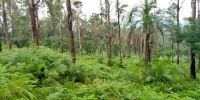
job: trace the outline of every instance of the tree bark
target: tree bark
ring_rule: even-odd
[[[84,54],[82,52],[82,47],[81,36],[80,27],[79,23],[80,25],[79,20],[79,13],[81,12],[76,12],[78,13],[77,16],[77,22],[76,20],[77,28],[78,35],[79,43],[79,52],[82,54],[80,55]]]
[[[38,4],[40,0],[38,1],[37,2],[35,5],[34,0],[29,0],[29,4],[30,2],[29,7],[31,17],[32,31],[32,37],[33,43],[37,46],[39,46],[39,24],[38,21],[39,23],[38,14]]]
[[[9,13],[11,20],[10,18],[11,23],[11,27],[12,29],[11,33],[9,37],[9,45],[11,50],[12,48],[12,36],[14,32],[13,18],[12,13],[12,8],[13,4],[12,0],[8,0],[7,2],[9,7]]]
[[[60,19],[59,26],[60,36],[60,40],[61,52],[62,54],[64,51],[63,44],[62,31],[62,26],[61,21]]]
[[[191,56],[191,61],[190,66],[191,64],[190,68],[191,78],[195,79],[196,77],[195,64],[195,53],[192,52],[192,50],[190,50]]]
[[[117,0],[117,10],[118,24],[118,30],[119,34],[118,32],[119,36],[119,48],[120,52],[119,50],[120,56],[120,62],[122,65],[122,55],[121,42],[122,42],[121,39],[121,30],[120,19],[120,15],[119,4],[119,0]]]
[[[109,0],[105,0],[106,4],[107,20],[108,22],[109,27],[108,25],[108,31],[109,35],[108,38],[109,52],[109,60],[113,59],[112,58],[112,42],[111,31],[110,27],[111,29],[110,15],[110,5]]]
[[[67,0],[66,3],[68,14],[68,26],[69,36],[70,46],[70,50],[72,57],[72,62],[75,63],[76,63],[76,57],[75,48],[74,41],[74,37],[72,29],[72,16],[71,5],[71,1],[69,0]]]
[[[174,42],[172,38],[172,46],[171,44],[172,48],[172,53],[174,49]],[[172,55],[172,63],[174,63],[173,54]]]
[[[103,24],[103,9],[102,4],[103,6],[102,1],[103,0],[100,0],[100,5],[101,15],[100,13],[101,19],[101,24]]]
[[[180,34],[179,31],[180,33],[179,28],[179,11],[180,9],[179,4],[179,0],[177,0],[177,24],[178,30],[178,34]],[[179,45],[180,47],[179,43],[180,43],[178,39],[177,46],[177,64],[181,63],[180,62],[179,58],[180,60],[180,50]]]
[[[196,0],[198,1],[198,14],[197,19],[200,20],[200,0]],[[198,62],[199,66],[198,64],[199,71],[200,69],[200,52],[199,55],[198,60],[199,64]]]
[[[4,31],[6,35],[6,40],[7,46],[10,51],[11,47],[11,46],[9,38],[8,29],[7,21],[7,17],[4,4],[4,0],[0,0],[3,2],[1,2],[2,6],[2,10],[3,14],[2,15],[3,19]]]
[[[150,34],[148,33],[146,33],[145,46],[145,62],[146,68],[147,66],[150,61],[150,53],[149,42]]]
[[[193,53],[193,49],[191,46],[190,50],[191,48],[190,53],[191,59],[190,68],[191,78],[195,79],[196,77],[195,64],[195,53]],[[194,18],[195,20],[196,16],[196,0],[191,0],[192,16],[192,18]]]

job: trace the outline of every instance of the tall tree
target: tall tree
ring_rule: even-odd
[[[72,29],[72,14],[71,5],[71,1],[70,0],[66,0],[66,4],[68,13],[68,26],[69,36],[70,46],[70,50],[72,57],[72,62],[75,63],[76,63],[76,57],[75,48],[74,41],[74,37]]]
[[[82,45],[81,38],[80,25],[80,17],[79,17],[81,13],[82,2],[80,1],[74,1],[74,3],[73,3],[77,10],[76,13],[76,23],[78,35],[79,46],[79,50],[82,55]]]
[[[123,9],[125,8],[129,5],[123,4],[121,7],[120,4],[119,0],[116,1],[116,7],[117,17],[118,23],[117,21],[118,25],[118,31],[119,45],[119,51],[120,59],[120,63],[122,63],[122,43],[121,30],[121,22],[120,21],[122,13],[126,10]]]
[[[117,14],[118,24],[118,34],[119,38],[118,36],[119,40],[119,46],[120,60],[121,65],[122,63],[122,55],[121,42],[121,32],[120,19],[120,11],[119,4],[120,6],[119,0],[117,0],[116,3]]]
[[[112,40],[111,31],[111,27],[110,14],[110,0],[105,0],[106,7],[106,11],[108,26],[108,51],[109,59],[111,62],[112,56]]]
[[[196,77],[195,64],[195,54],[193,50],[193,48],[191,45],[190,51],[190,55],[191,59],[190,66],[191,77],[195,79]],[[196,19],[196,0],[191,0],[192,16],[193,17],[191,18]],[[194,24],[193,22],[192,24]],[[193,44],[192,43],[192,45],[193,45]]]
[[[11,48],[11,43],[9,37],[8,29],[7,20],[7,14],[6,14],[4,2],[6,0],[1,0],[2,10],[3,14],[2,15],[3,19],[3,23],[4,31],[6,35],[6,40],[7,46],[10,51]]]
[[[179,21],[179,10],[180,12],[179,0],[177,0],[177,30],[178,28],[177,32],[179,32],[176,34],[180,34]],[[180,57],[180,41],[177,41],[177,64],[181,63],[180,62],[180,59],[179,61]]]
[[[35,0],[29,0],[29,7],[31,18],[32,32],[32,39],[34,44],[38,46],[39,46],[39,25],[38,10],[38,3],[41,1],[39,0],[35,3]]]
[[[148,4],[148,0],[145,0],[145,5],[144,3],[145,8],[143,10],[143,15],[144,13],[143,18],[143,22],[144,20],[143,25],[145,30],[144,31],[145,35],[146,33],[145,44],[145,63],[146,67],[151,60],[151,56],[150,41],[150,35],[152,32],[150,31],[153,31],[152,26],[151,20],[152,20],[150,15],[150,11],[153,7],[152,4],[151,6],[149,2]]]
[[[198,13],[197,20],[200,20],[200,0],[197,0],[198,4]],[[199,63],[198,68],[200,71],[200,53],[199,51],[199,54],[198,65]]]

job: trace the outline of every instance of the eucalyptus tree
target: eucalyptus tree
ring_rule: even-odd
[[[77,11],[75,12],[76,14],[75,13],[76,17],[76,26],[78,27],[76,27],[78,34],[79,48],[80,53],[82,54],[82,45],[81,38],[80,25],[80,16],[82,11],[81,10],[82,6],[82,2],[78,0],[77,0],[73,2],[73,5],[76,7]]]
[[[121,22],[120,21],[121,15],[124,11],[124,8],[128,6],[129,5],[123,4],[125,5],[120,6],[120,4],[119,0],[116,1],[116,7],[117,17],[118,23],[117,21],[118,27],[118,33],[119,47],[119,51],[120,59],[120,63],[122,63],[122,45],[121,32]]]
[[[47,18],[46,19],[49,24],[45,25],[49,27],[48,30],[49,32],[50,30],[51,36],[52,34],[55,38],[57,35],[58,32],[60,36],[60,44],[61,52],[64,52],[63,41],[63,36],[62,31],[63,33],[62,27],[63,13],[62,11],[64,7],[63,8],[63,3],[65,3],[61,0],[43,0],[43,2],[47,5],[48,11],[48,12],[50,16],[51,17]],[[59,30],[59,32],[56,31]]]
[[[2,4],[1,8],[2,6],[2,11],[3,15],[2,13],[3,23],[4,31],[6,36],[6,40],[7,46],[9,50],[13,47],[12,46],[9,36],[8,28],[7,19],[7,15],[5,7],[5,0],[1,0],[1,6]]]
[[[35,0],[29,0],[29,7],[31,19],[32,31],[32,39],[34,44],[38,46],[39,46],[39,25],[38,10],[38,2],[39,4],[40,0],[38,0],[36,3]]]
[[[176,28],[175,21],[176,19],[177,21],[177,13],[176,15],[177,9],[177,5],[174,3],[173,3],[168,7],[167,11],[166,11],[169,16],[167,20],[169,27],[171,30],[170,38],[171,40],[171,49],[172,53],[171,56],[172,60],[171,58],[173,64],[174,61],[173,57],[174,59],[174,53],[173,55],[174,49],[174,43],[176,39],[176,36],[174,34],[176,29],[175,26]]]
[[[190,67],[191,77],[195,79],[196,78],[195,65],[195,52],[193,51],[193,47],[189,48],[191,49],[190,52],[191,60]],[[192,16],[192,17],[195,21],[196,17],[196,0],[191,0]],[[193,46],[195,44],[192,43],[191,45]],[[195,22],[191,23],[194,24],[194,23]]]
[[[76,55],[75,51],[74,38],[72,27],[72,14],[71,5],[71,1],[70,0],[66,0],[66,5],[68,13],[68,24],[69,38],[70,44],[69,42],[70,46],[70,50],[72,57],[72,62],[75,63],[76,63]]]
[[[188,18],[189,24],[185,26],[184,31],[186,33],[185,36],[185,40],[188,45],[189,45],[190,49],[190,70],[191,78],[195,79],[196,77],[195,59],[196,54],[200,52],[200,41],[199,39],[200,35],[199,30],[200,32],[200,22],[197,18],[196,20],[196,5],[197,1],[195,0],[191,0],[191,4],[192,12],[191,18]]]
[[[110,14],[110,9],[111,3],[110,5],[110,0],[105,0],[106,16],[107,16],[108,30],[108,36],[107,49],[108,51],[109,63],[112,59],[112,40],[111,31],[111,27]]]
[[[180,12],[179,0],[177,0],[177,34],[180,34],[179,21],[179,10]],[[180,41],[177,41],[177,64],[179,64],[180,60],[179,61],[180,57]]]
[[[106,43],[106,34],[105,36],[106,30],[106,26],[104,25],[105,21],[101,19],[101,15],[96,13],[93,13],[90,17],[88,21],[88,31],[89,29],[88,34],[89,35],[92,37],[90,39],[95,46],[97,47],[98,55],[101,54],[103,55],[105,43]]]

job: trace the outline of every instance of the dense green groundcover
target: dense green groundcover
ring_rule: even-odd
[[[189,77],[189,68],[187,64],[179,65],[173,64],[168,60],[160,60],[156,59],[145,69],[138,59],[138,57],[124,58],[122,66],[116,57],[112,62],[114,66],[107,66],[107,58],[103,56],[78,56],[76,65],[71,64],[71,59],[68,53],[63,54],[44,47],[38,47],[36,48],[30,48],[14,49],[10,51],[6,50],[0,53],[0,100],[175,100],[173,99],[182,100],[195,100],[200,98],[200,85],[199,79],[195,80],[191,80]]]

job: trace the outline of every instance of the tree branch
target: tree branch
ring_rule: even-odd
[[[181,7],[180,5],[179,10],[182,8],[182,4],[186,1],[184,0],[181,2]]]
[[[36,4],[33,5],[35,6],[41,1],[39,0],[38,0]]]

